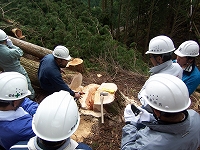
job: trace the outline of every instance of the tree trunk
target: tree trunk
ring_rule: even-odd
[[[9,37],[13,43],[15,45],[21,48],[25,53],[38,57],[40,59],[41,59],[46,55],[52,53],[52,50],[36,45],[22,40],[9,36]]]
[[[144,55],[145,54],[145,50],[147,50],[148,45],[149,41],[149,37],[151,28],[152,20],[153,20],[153,16],[155,4],[155,0],[153,0],[151,3],[150,9],[149,20],[148,24],[146,37],[145,44],[145,48],[143,50],[142,54]]]
[[[24,57],[21,57],[20,60],[21,65],[24,67],[27,72],[32,84],[35,86],[39,86],[38,87],[40,86],[39,83],[37,75],[38,70],[39,66],[39,62],[31,60],[32,59],[28,59]]]
[[[90,0],[88,0],[88,7],[90,12],[91,10],[91,9],[90,2],[91,4]]]
[[[112,36],[114,36],[113,33],[113,18],[112,20],[113,16],[113,0],[111,0],[110,5],[110,16],[111,20],[110,27]]]
[[[118,15],[117,26],[116,34],[116,38],[119,42],[120,38],[120,29],[121,23],[120,25],[121,18],[121,14],[122,4],[122,0],[120,0],[119,5]]]

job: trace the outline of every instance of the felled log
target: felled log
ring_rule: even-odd
[[[39,87],[39,83],[37,75],[38,70],[39,66],[39,62],[31,60],[32,59],[28,59],[24,57],[21,57],[20,61],[23,66],[27,72],[31,81],[32,84]]]
[[[52,53],[52,50],[36,45],[22,40],[9,36],[9,37],[13,43],[15,45],[21,48],[25,53],[38,57],[40,59],[41,59],[46,55]]]
[[[12,31],[16,38],[21,39],[25,38],[25,37],[22,33],[22,31],[18,28],[13,28]]]

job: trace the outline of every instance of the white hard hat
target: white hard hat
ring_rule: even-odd
[[[182,43],[174,53],[179,56],[182,57],[188,56],[193,57],[195,57],[199,55],[199,44],[198,46],[197,42],[190,40],[188,41],[186,41]]]
[[[0,41],[3,41],[7,39],[8,37],[6,33],[2,30],[0,28]]]
[[[152,76],[146,81],[140,94],[143,99],[152,107],[158,110],[165,112],[175,113],[176,112],[180,112],[186,109],[190,106],[191,102],[191,99],[190,101],[188,90],[184,82],[180,79],[172,75],[168,74],[156,74]]]
[[[56,92],[55,92],[44,99],[40,104],[33,118],[32,124],[32,128],[35,134],[40,138],[49,141],[61,141],[71,136],[77,129],[79,125],[80,119],[80,118],[77,105],[74,99],[70,94],[69,92],[60,90],[62,91]]]
[[[61,59],[70,60],[71,58],[71,56],[69,54],[69,50],[64,46],[58,45],[60,46],[56,46],[53,52],[54,57],[60,58]]]
[[[28,85],[27,80],[25,76],[17,72],[2,72],[4,73],[0,73],[0,100],[6,101],[10,101],[17,100],[21,99],[31,94],[31,93],[28,89]]]
[[[175,50],[174,44],[172,40],[169,37],[162,35],[158,36],[157,36],[150,40],[149,47],[148,51],[144,54],[162,54],[171,52]]]

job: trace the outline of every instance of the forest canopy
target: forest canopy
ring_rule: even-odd
[[[192,39],[198,41],[200,36],[198,29],[199,25],[197,21],[200,15],[199,9],[199,0],[188,1],[184,0],[167,1],[153,0],[154,1],[146,0],[137,1],[125,0],[48,0],[43,1],[35,0],[1,0],[0,4],[1,16],[0,28],[6,31],[7,34],[10,34],[11,29],[16,27],[20,28],[25,36],[27,41],[52,50],[58,45],[63,45],[69,48],[70,52],[73,57],[79,57],[83,59],[86,66],[92,69],[102,69],[112,73],[116,68],[120,68],[147,74],[148,66],[146,63],[144,53],[147,49],[149,40],[155,36],[162,34],[169,36],[174,40],[176,46],[185,40]]]

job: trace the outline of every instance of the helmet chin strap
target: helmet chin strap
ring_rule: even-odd
[[[187,65],[185,68],[182,69],[188,72],[191,72],[192,70],[192,64]]]
[[[193,67],[192,68],[193,62],[194,61],[190,62],[189,60],[186,61],[188,62],[183,65],[185,66],[181,68],[184,68],[182,69],[188,72],[191,72]]]

